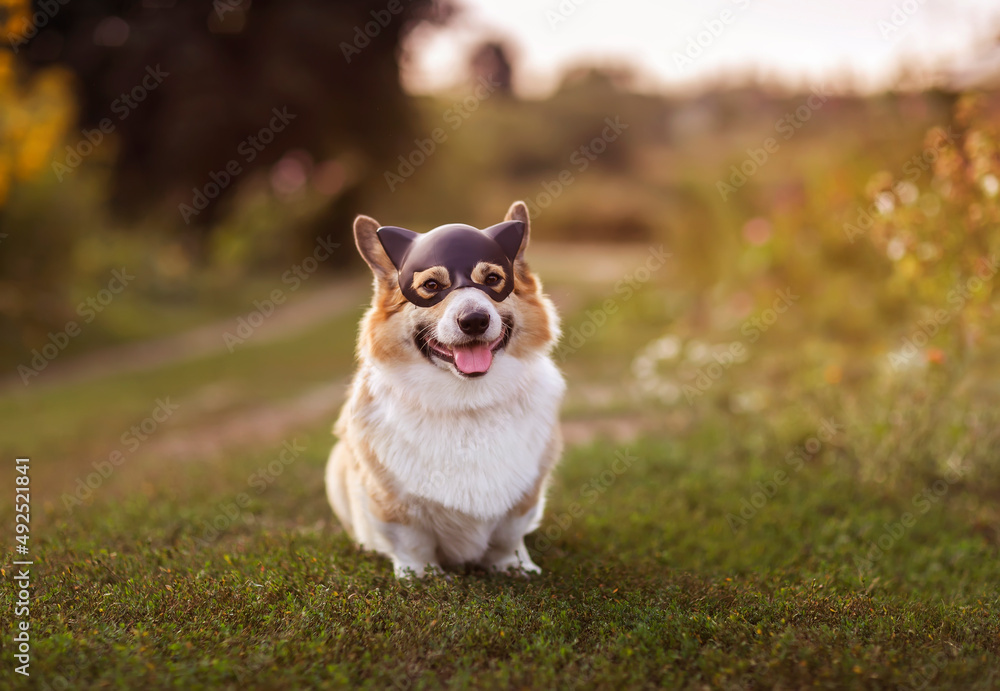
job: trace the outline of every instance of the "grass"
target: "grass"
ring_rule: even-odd
[[[530,581],[479,574],[406,586],[395,582],[384,559],[357,551],[343,535],[331,533],[320,476],[329,441],[316,434],[301,460],[290,465],[216,538],[211,528],[240,491],[253,494],[246,475],[269,457],[232,464],[221,478],[208,468],[192,469],[185,481],[167,490],[157,483],[122,503],[79,512],[70,520],[61,520],[33,545],[39,558],[33,671],[40,679],[66,679],[68,686],[288,688],[326,685],[408,688],[449,686],[770,688],[775,686],[918,687],[927,675],[930,688],[995,688],[998,664],[997,561],[995,547],[973,536],[955,515],[956,497],[945,497],[862,578],[854,561],[880,526],[907,509],[906,501],[891,501],[842,479],[830,479],[821,462],[802,471],[737,533],[725,519],[773,468],[765,464],[749,478],[733,463],[690,463],[718,449],[722,430],[712,429],[682,441],[646,440],[629,446],[633,466],[604,488],[617,447],[603,442],[570,452],[553,492],[548,521],[535,539],[535,556],[546,572]],[[583,514],[564,524],[573,501],[583,505]]]
[[[325,498],[321,472],[330,446],[329,422],[288,429],[271,443],[168,462],[141,452],[107,479],[91,501],[69,512],[57,498],[159,396],[171,391],[180,402],[196,400],[205,382],[233,387],[239,394],[214,412],[197,409],[167,423],[183,434],[265,401],[280,405],[283,398],[349,372],[354,312],[291,341],[249,344],[235,354],[178,364],[158,371],[41,390],[0,400],[4,449],[29,449],[33,455],[33,503],[32,678],[13,675],[11,629],[2,637],[3,682],[11,688],[677,688],[703,689],[834,688],[1000,688],[1000,565],[996,525],[998,421],[973,388],[955,388],[947,372],[931,373],[912,386],[783,385],[770,404],[747,414],[725,405],[739,390],[777,379],[771,361],[812,371],[809,350],[780,346],[787,335],[777,328],[753,350],[751,362],[733,368],[692,405],[634,398],[629,383],[631,355],[671,324],[685,304],[654,281],[566,361],[572,417],[643,416],[663,422],[631,439],[584,439],[569,448],[556,476],[543,526],[528,541],[543,574],[529,580],[473,572],[406,585],[396,582],[386,559],[357,550],[335,525]],[[566,325],[582,324],[595,305],[588,299],[566,314]],[[288,464],[274,463],[285,442],[305,449]],[[603,386],[608,396],[591,405],[579,390]],[[0,592],[5,621],[15,605],[12,587]],[[963,459],[960,474],[950,474],[946,462],[955,453]]]
[[[30,449],[32,453],[69,464],[108,455],[109,445],[117,442],[122,434],[151,414],[158,400],[167,399],[180,407],[168,422],[172,430],[182,430],[263,402],[275,403],[305,389],[350,375],[354,341],[345,335],[352,333],[361,313],[359,309],[320,325],[294,340],[254,344],[252,340],[230,353],[225,351],[196,361],[173,364],[158,369],[54,387],[17,389],[0,399],[0,415],[7,423],[0,432],[0,449],[9,456]],[[205,402],[205,392],[211,389],[217,393]],[[39,468],[37,472],[62,471],[54,468]]]

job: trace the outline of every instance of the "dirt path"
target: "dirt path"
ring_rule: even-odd
[[[52,387],[92,380],[112,375],[144,371],[211,355],[225,350],[224,333],[235,328],[236,316],[224,320],[168,337],[108,348],[74,358],[59,359],[50,363],[42,376],[32,383],[32,389]],[[531,249],[531,265],[544,278],[551,296],[563,314],[577,308],[579,300],[573,288],[583,280],[586,284],[610,286],[645,260],[650,248],[639,245],[558,245],[534,242]],[[367,301],[370,282],[366,275],[340,280],[285,306],[262,324],[255,332],[255,342],[260,343],[292,337]],[[24,389],[20,377],[14,372],[0,378],[0,395]]]
[[[234,412],[223,419],[201,427],[189,428],[170,433],[146,445],[142,455],[158,462],[201,460],[222,456],[235,449],[279,444],[297,431],[327,421],[331,428],[345,397],[349,380],[343,379],[313,388],[292,399]]]
[[[42,376],[32,383],[32,389],[66,385],[114,375],[144,371],[215,354],[226,350],[223,334],[236,329],[237,317],[231,318],[168,337],[108,348],[74,358],[52,361]],[[282,307],[254,331],[254,343],[260,343],[293,337],[324,321],[338,316],[368,301],[369,281],[360,277],[340,281],[322,288]],[[20,378],[16,373],[0,379],[0,394],[15,392],[24,388]]]
[[[346,397],[349,379],[345,379],[313,388],[294,398],[235,412],[223,419],[201,427],[189,428],[170,433],[146,445],[141,456],[155,462],[201,460],[222,457],[236,449],[278,445],[299,431],[327,422],[331,428]],[[631,442],[646,432],[661,428],[665,422],[659,417],[650,418],[630,413],[616,413],[562,421],[563,436],[567,446],[586,445],[598,439],[607,439],[619,444]]]
[[[223,456],[238,449],[277,444],[297,431],[328,422],[331,426],[342,404],[349,381],[344,379],[310,388],[289,399],[273,401],[233,411],[209,423],[172,432],[146,444],[140,454],[151,461],[201,459]],[[223,352],[226,347],[222,334],[235,328],[235,317],[170,337],[103,350],[64,362],[55,362],[35,386],[51,387],[158,368]],[[548,246],[533,247],[533,268],[551,282],[546,285],[563,315],[578,307],[579,266],[588,266],[586,281],[590,288],[606,289],[645,258],[648,248],[636,246],[603,248]],[[283,307],[258,328],[254,336],[255,344],[293,337],[325,321],[341,315],[368,301],[368,277],[361,276],[326,286]],[[623,444],[664,423],[633,413],[602,413],[595,409],[594,414],[562,422],[567,446],[587,444],[601,437]],[[0,381],[0,394],[23,389],[16,375]],[[608,389],[609,400],[619,398],[622,392]],[[575,386],[570,382],[570,397]]]

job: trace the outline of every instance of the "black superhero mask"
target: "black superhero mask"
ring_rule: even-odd
[[[482,230],[464,224],[448,224],[422,234],[399,227],[385,226],[378,229],[377,235],[388,256],[397,270],[400,289],[405,298],[416,306],[428,307],[438,304],[453,290],[472,286],[483,291],[496,302],[501,302],[512,292],[514,285],[513,264],[524,238],[525,226],[522,221],[506,221]]]

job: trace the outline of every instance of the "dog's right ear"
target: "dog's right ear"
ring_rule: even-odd
[[[377,231],[381,225],[374,219],[364,215],[358,215],[354,222],[354,233],[356,244],[360,254],[372,270],[375,276],[379,281],[390,282],[395,278],[397,271],[379,239]]]
[[[523,235],[521,239],[519,248],[516,255],[516,260],[523,262],[525,253],[529,243],[530,233],[530,216],[527,207],[523,201],[515,201],[509,208],[505,217],[504,221],[519,221],[523,223]]]

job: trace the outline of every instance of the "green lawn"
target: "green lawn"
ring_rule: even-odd
[[[822,688],[1000,689],[1000,532],[998,528],[1000,434],[993,399],[965,382],[967,371],[929,371],[892,385],[821,375],[827,355],[785,340],[795,318],[777,327],[692,403],[653,401],[636,393],[631,361],[647,342],[667,332],[713,341],[680,322],[687,305],[657,278],[626,302],[564,363],[571,386],[566,418],[595,425],[608,418],[644,421],[634,431],[574,439],[557,473],[543,526],[528,541],[543,574],[530,580],[475,572],[402,586],[384,558],[358,552],[336,526],[325,498],[321,471],[331,444],[330,420],[280,430],[270,441],[166,461],[140,447],[79,507],[60,499],[164,395],[181,406],[152,436],[200,432],[261,404],[276,406],[350,373],[355,311],[292,340],[277,341],[137,375],[21,392],[0,399],[5,454],[32,453],[32,534],[31,679],[13,673],[11,558],[4,564],[3,686],[14,688],[268,688],[357,687],[408,689],[446,687],[771,689]],[[554,293],[583,295],[565,316],[567,328],[584,324],[609,293],[610,284],[583,292],[571,283],[553,283]],[[735,407],[730,402],[764,387],[770,394],[763,405]],[[275,460],[285,444],[302,449],[288,465]],[[210,388],[229,392],[206,404]],[[5,500],[2,525],[14,525]]]

